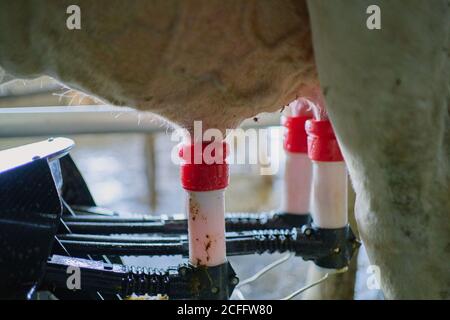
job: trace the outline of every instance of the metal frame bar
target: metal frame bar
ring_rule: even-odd
[[[81,105],[83,106],[34,107],[0,108],[0,137],[21,137],[67,135],[78,134],[119,133],[148,133],[163,132],[165,128],[162,120],[152,114],[144,112],[140,112],[134,109],[126,107],[116,107],[108,105]],[[268,113],[258,117],[258,123],[250,119],[245,120],[241,125],[242,128],[277,126],[280,124],[280,113]]]

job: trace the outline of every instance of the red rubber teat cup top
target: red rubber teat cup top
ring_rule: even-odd
[[[311,120],[306,121],[305,127],[308,137],[307,141],[308,145],[308,155],[310,159],[315,161],[330,162],[340,162],[344,160],[342,155],[330,121],[328,120],[315,120],[311,119]]]
[[[311,118],[311,116],[287,116],[282,118],[282,122],[285,128],[284,134],[283,145],[284,149],[289,152],[294,153],[307,153],[308,148],[307,143],[307,135],[305,129],[305,122]]]
[[[197,142],[193,143],[183,144],[180,149],[179,155],[183,159],[180,169],[182,186],[185,190],[192,191],[210,191],[223,189],[227,187],[229,182],[229,169],[226,160],[229,151],[226,142]]]

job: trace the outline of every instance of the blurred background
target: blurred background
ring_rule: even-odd
[[[50,136],[63,136],[73,139],[77,145],[71,153],[86,181],[98,205],[116,210],[124,215],[143,214],[153,215],[183,213],[184,193],[180,185],[178,168],[171,160],[171,150],[178,143],[170,140],[171,128],[155,116],[137,112],[131,109],[106,106],[99,100],[68,88],[47,77],[27,81],[17,80],[0,86],[0,150],[46,139]],[[227,212],[258,212],[276,210],[281,202],[284,155],[281,138],[269,140],[270,152],[267,156],[276,152],[280,158],[280,170],[274,175],[259,175],[260,165],[231,165],[231,181],[226,193]],[[251,299],[277,299],[285,296],[306,284],[309,264],[294,256],[288,261],[273,270],[251,285],[241,288],[244,296]],[[241,280],[251,276],[268,264],[282,257],[279,253],[229,258]],[[379,299],[383,296],[379,290],[369,290],[366,286],[368,261],[363,246],[359,254],[354,299]],[[128,257],[125,263],[158,267],[179,264],[181,257]],[[257,124],[250,119],[243,125],[268,127],[275,137],[281,137],[278,114],[259,115]],[[236,152],[247,152],[243,149]]]

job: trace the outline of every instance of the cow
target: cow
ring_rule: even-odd
[[[188,0],[107,0],[48,0],[44,2],[35,0],[0,0],[0,65],[9,76],[24,78],[47,74],[73,88],[89,93],[115,105],[125,105],[152,112],[175,124],[191,130],[194,120],[202,120],[204,128],[232,129],[244,119],[261,112],[272,112],[301,96],[316,102],[322,95],[345,159],[356,195],[356,212],[358,228],[372,264],[379,268],[381,285],[386,298],[450,298],[450,222],[449,164],[450,46],[450,2],[446,0],[248,0]],[[81,14],[80,28],[67,28],[68,7],[76,4]],[[379,27],[371,28],[367,20],[374,5],[379,12]]]

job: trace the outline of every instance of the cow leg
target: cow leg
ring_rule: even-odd
[[[449,112],[450,66],[449,59],[450,6],[448,0],[420,1],[313,0],[308,2],[311,19],[315,54],[321,85],[326,99],[328,112],[341,145],[356,193],[356,214],[360,234],[366,246],[371,263],[380,267],[381,286],[387,298],[450,298],[450,274],[448,266],[450,259],[450,238],[449,217],[450,207],[449,184]],[[375,3],[381,8],[381,30],[369,30],[366,26],[366,8]]]

